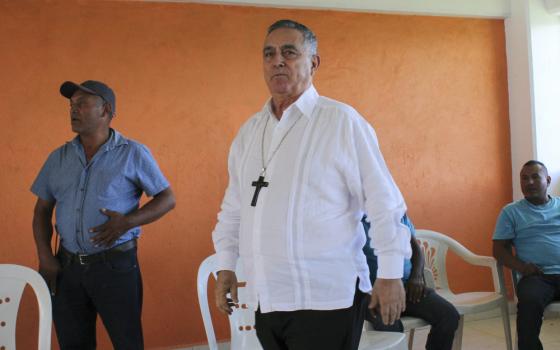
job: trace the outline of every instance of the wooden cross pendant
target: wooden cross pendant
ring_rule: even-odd
[[[266,187],[268,187],[269,182],[264,181],[264,176],[259,176],[258,180],[252,182],[252,186],[256,187],[255,188],[255,191],[252,199],[251,206],[255,207],[257,202],[258,198],[261,188]]]

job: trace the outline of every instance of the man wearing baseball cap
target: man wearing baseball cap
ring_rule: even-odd
[[[102,82],[89,80],[79,84],[67,81],[60,86],[60,93],[70,101],[70,118],[72,130],[77,136],[51,153],[30,189],[37,197],[33,219],[33,230],[39,258],[39,270],[49,286],[52,295],[54,324],[61,349],[96,349],[96,316],[100,315],[115,349],[144,349],[141,322],[142,294],[142,282],[136,252],[136,242],[140,234],[140,226],[156,221],[175,206],[174,194],[147,147],[125,137],[109,126],[116,112],[116,99],[113,90]],[[53,231],[52,218],[56,207],[55,228],[60,237],[60,245],[53,255],[51,244]],[[140,208],[139,201],[143,192],[152,199]]]

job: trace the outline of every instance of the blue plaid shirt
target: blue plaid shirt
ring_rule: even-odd
[[[107,249],[106,247],[95,247],[90,240],[93,234],[88,230],[106,222],[109,218],[101,212],[102,207],[125,215],[139,208],[139,201],[143,191],[149,196],[154,196],[169,187],[169,183],[162,173],[147,147],[134,141],[127,139],[111,128],[109,139],[99,149],[88,164],[82,144],[77,137],[51,153],[31,187],[31,191],[43,200],[56,203],[56,229],[60,235],[61,243],[67,250],[76,253],[91,254]],[[140,233],[140,227],[134,227],[121,236],[114,244],[117,245],[138,237]]]

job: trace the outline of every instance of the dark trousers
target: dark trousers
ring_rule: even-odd
[[[125,252],[121,252],[104,261],[100,261],[87,265],[81,265],[59,252],[58,257],[62,266],[62,270],[57,279],[57,285],[56,294],[53,298],[53,318],[58,339],[61,350],[87,350],[96,348],[96,319],[99,314],[112,342],[114,348],[118,350],[143,349],[143,339],[141,323],[142,295],[142,281],[136,254],[136,247]]]
[[[350,308],[324,311],[320,310],[302,310],[286,312],[279,312],[261,313],[259,308],[256,312],[255,316],[256,322],[256,331],[258,339],[265,350],[312,350],[316,349],[327,350],[358,350],[368,300],[367,295],[357,289],[353,304]]]
[[[543,347],[539,339],[540,330],[542,325],[544,310],[548,304],[560,297],[560,275],[544,275],[542,276],[530,276],[524,277],[517,283],[517,295],[518,299],[517,312],[517,322],[518,344],[519,350],[542,350]]]
[[[458,326],[460,316],[454,306],[442,297],[437,294],[433,289],[426,288],[426,294],[418,303],[413,303],[407,300],[406,309],[401,316],[407,316],[421,318],[430,324],[431,328],[427,339],[426,346],[426,350],[448,350],[452,349],[455,332]],[[381,331],[403,332],[404,328],[400,320],[393,325],[385,326],[382,322],[380,316],[374,317],[369,312],[365,318],[373,324],[374,329]]]

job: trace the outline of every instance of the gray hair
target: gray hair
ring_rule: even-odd
[[[309,28],[302,24],[292,20],[286,19],[282,19],[284,20],[279,20],[274,23],[270,25],[267,31],[267,35],[276,30],[281,28],[285,28],[294,29],[298,31],[302,34],[304,39],[304,43],[307,44],[310,49],[311,55],[317,55],[317,39],[315,35]]]

